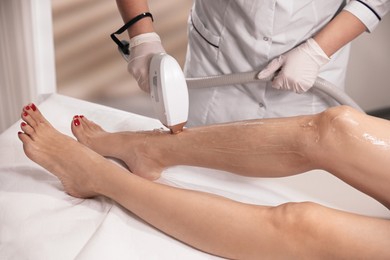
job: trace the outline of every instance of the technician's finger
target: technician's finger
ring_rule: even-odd
[[[282,67],[285,61],[285,59],[283,55],[282,55],[277,58],[273,59],[262,71],[257,74],[257,78],[260,79],[265,79],[272,76],[273,75]]]
[[[276,89],[282,89],[286,90],[286,89],[285,85],[286,86],[288,85],[286,81],[286,78],[281,74],[277,75],[273,80],[272,83],[272,87]]]

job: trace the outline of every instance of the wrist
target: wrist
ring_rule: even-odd
[[[328,55],[327,54],[318,43],[314,38],[309,38],[306,43],[308,46],[310,50],[311,54],[310,56],[312,57],[319,66],[321,66],[327,63],[330,59]]]
[[[331,45],[327,43],[326,38],[322,37],[322,34],[318,34],[312,38],[318,45],[328,57],[329,57],[334,54],[335,50],[334,49]]]
[[[129,37],[130,38],[143,33],[153,32],[154,31],[152,23],[154,22],[153,15],[149,12],[144,12],[139,14],[132,18],[116,31],[110,35],[113,40],[122,48],[124,47],[120,40],[114,35],[118,35],[122,34],[126,29],[128,31]]]
[[[128,34],[130,39],[138,35],[145,33],[149,33],[154,32],[153,22],[150,18],[146,18],[139,21],[131,27],[127,29]]]
[[[146,32],[148,33],[143,33],[130,38],[130,48],[132,48],[141,44],[149,42],[161,42],[161,40],[158,34],[154,32]]]
[[[122,34],[126,29],[128,32],[131,39],[132,37],[130,36],[135,35],[139,35],[140,31],[140,30],[144,33],[153,32],[153,25],[152,27],[153,18],[152,14],[149,12],[144,12],[136,16],[131,19],[120,28],[109,36],[112,38],[112,39],[118,46],[125,55],[129,55],[129,52],[128,47],[126,42],[120,40],[114,35],[118,35]]]

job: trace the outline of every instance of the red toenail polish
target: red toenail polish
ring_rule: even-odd
[[[35,111],[36,111],[37,108],[36,107],[34,103],[32,103],[31,106],[32,110]]]
[[[75,119],[79,117],[80,116],[76,115],[73,117]]]
[[[31,107],[27,105],[25,108],[27,110],[31,109],[29,108]]]
[[[75,118],[77,119],[74,119],[74,124],[75,126],[79,126],[80,124],[80,123],[79,119]]]
[[[20,131],[19,130],[18,135],[22,134],[24,133]]]
[[[23,114],[24,117],[28,116],[28,114],[29,113],[25,112]]]
[[[21,125],[23,127],[27,125],[25,122],[22,122]]]
[[[80,118],[84,118],[84,115],[80,115]]]

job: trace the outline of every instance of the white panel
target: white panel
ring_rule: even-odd
[[[370,111],[387,108],[390,108],[390,50],[389,46],[390,40],[390,14],[386,15],[373,33],[365,33],[355,40],[352,44],[351,54],[350,58],[346,84],[346,92],[366,111]]]
[[[51,7],[50,0],[1,0],[0,5],[0,87],[1,92],[0,97],[0,133],[13,123],[19,119],[22,106],[29,102],[38,102],[38,97],[42,94],[55,92],[55,75],[51,12]]]

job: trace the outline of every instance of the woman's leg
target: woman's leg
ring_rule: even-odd
[[[78,140],[95,151],[104,156],[119,158],[124,161],[135,174],[144,175],[142,167],[144,159],[150,159],[156,163],[155,178],[159,176],[163,168],[175,165],[191,165],[219,169],[250,176],[287,176],[313,169],[314,166],[306,154],[304,149],[307,145],[315,142],[317,138],[319,116],[304,116],[292,118],[257,120],[186,129],[181,134],[171,135],[167,132],[157,131],[108,133],[85,117],[78,117],[74,119],[79,123],[72,125],[72,131]]]
[[[323,258],[327,259],[338,258],[362,258],[385,259],[390,257],[388,246],[390,239],[390,221],[346,213],[310,203],[289,203],[275,207],[265,207],[240,203],[210,194],[175,188],[151,182],[130,173],[121,167],[112,163],[90,149],[55,130],[34,105],[23,111],[22,118],[27,124],[22,125],[23,132],[18,133],[27,156],[50,171],[60,179],[69,194],[79,197],[88,197],[98,195],[104,195],[116,201],[143,219],[164,232],[188,244],[206,252],[234,259],[284,258]]]
[[[105,156],[111,156],[124,160],[131,170],[138,175],[151,179],[158,178],[164,168],[175,165],[191,165],[219,169],[243,175],[259,177],[278,177],[296,174],[315,169],[322,169],[326,170],[358,189],[372,196],[390,208],[390,194],[387,190],[390,184],[390,122],[382,119],[371,117],[345,106],[339,106],[328,110],[320,114],[279,119],[271,119],[247,121],[187,129],[178,135],[172,135],[158,131],[133,133],[125,132],[111,134],[104,131],[98,126],[85,118],[78,118],[80,124],[72,126],[72,131],[79,141],[92,149]]]
[[[328,110],[322,114],[320,134],[321,138],[318,142],[318,146],[317,153],[313,154],[312,159],[318,162],[319,167],[327,171],[363,192],[373,197],[390,209],[390,193],[388,192],[390,185],[390,121],[366,115],[348,107],[337,107]]]

